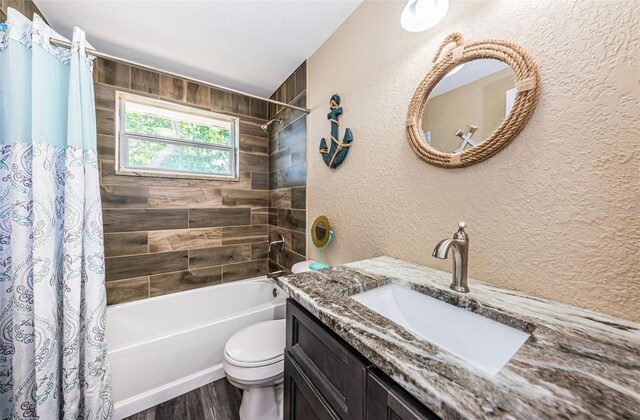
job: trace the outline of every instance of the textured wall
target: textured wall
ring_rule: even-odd
[[[383,254],[450,271],[452,262],[433,259],[430,253],[438,240],[452,236],[458,219],[468,221],[470,238],[470,277],[499,286],[640,321],[640,139],[640,7],[637,1],[520,2],[452,2],[448,15],[435,29],[420,33],[409,33],[400,28],[399,17],[405,2],[365,1],[308,61],[308,105],[313,111],[309,118],[308,223],[321,213],[331,219],[337,236],[326,254],[333,265]],[[528,49],[540,64],[543,84],[539,105],[527,127],[507,148],[489,160],[465,169],[448,170],[436,168],[416,159],[406,139],[404,126],[408,102],[418,83],[431,66],[431,59],[442,39],[453,31],[461,31],[468,41],[494,37],[515,41]],[[355,139],[343,167],[331,172],[323,163],[317,151],[319,139],[329,133],[328,102],[331,94],[340,93],[345,108],[340,124],[353,130]]]
[[[277,240],[277,234],[281,233],[285,238],[285,248],[282,252],[277,248],[273,248],[270,257],[270,271],[289,270],[295,263],[306,260],[306,194],[307,120],[304,112],[269,104],[269,118],[278,118],[282,120],[281,124],[274,123],[270,126],[269,141],[269,231],[270,242]],[[272,95],[272,99],[302,107],[306,107],[306,61],[289,76],[285,82]]]

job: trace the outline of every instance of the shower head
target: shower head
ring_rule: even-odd
[[[276,118],[269,120],[268,122],[260,126],[265,133],[268,133],[270,125],[274,123],[282,124],[282,119]]]

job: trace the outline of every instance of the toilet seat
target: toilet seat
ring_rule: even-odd
[[[239,367],[232,364],[225,360],[224,367],[228,380],[235,386],[241,389],[246,389],[250,387],[258,387],[274,385],[283,381],[284,375],[284,365],[283,361],[278,362],[270,365],[254,368]]]
[[[283,361],[284,357],[285,356],[281,355],[273,359],[257,362],[251,362],[241,361],[237,360],[225,353],[225,358],[227,362],[232,364],[237,367],[252,368],[256,368],[268,366],[279,362]]]
[[[225,355],[239,366],[247,366],[247,367],[268,365],[274,363],[278,359],[282,360],[284,354],[286,321],[282,319],[260,322],[246,327],[234,334],[227,342],[225,346]]]
[[[282,381],[284,371],[285,319],[255,323],[239,331],[230,338],[225,346],[224,361],[224,368],[230,381],[241,386],[263,386],[269,384],[275,384]]]
[[[261,322],[251,325],[235,333],[226,343],[223,364],[227,378],[231,384],[244,390],[239,412],[240,420],[283,420],[283,392],[285,333],[285,325],[286,321],[283,319]]]

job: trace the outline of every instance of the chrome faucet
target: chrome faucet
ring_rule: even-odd
[[[458,231],[454,234],[453,239],[446,239],[439,242],[436,246],[432,254],[435,258],[443,259],[447,259],[449,250],[453,248],[453,279],[450,288],[455,291],[463,293],[469,292],[467,281],[468,253],[469,239],[467,234],[464,230],[466,226],[466,222],[460,221],[458,225],[459,227]]]
[[[268,257],[271,258],[271,250],[274,245],[278,247],[280,251],[283,251],[285,247],[285,237],[281,232],[276,235],[277,240],[275,241],[269,242],[268,247]],[[285,274],[281,269],[276,271],[267,273],[267,277],[270,279],[274,279]]]
[[[278,240],[270,242],[268,245],[268,254],[270,254],[272,249],[273,244],[274,245],[278,245],[278,248],[282,251],[284,250],[285,246],[285,239],[283,234],[279,232],[276,236]]]

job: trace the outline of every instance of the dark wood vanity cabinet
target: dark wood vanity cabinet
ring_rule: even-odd
[[[299,365],[295,362],[287,351],[285,351],[284,360],[285,367],[284,414],[284,419],[299,419],[310,420],[339,419],[340,417],[328,405],[326,401],[312,384],[309,379],[302,371]]]
[[[367,392],[366,415],[366,420],[413,420],[438,419],[440,418],[417,401],[398,385],[381,372],[374,368],[371,368],[368,373],[367,384]]]
[[[361,355],[292,299],[287,300],[287,321],[284,385],[284,420],[338,419],[401,420],[435,419],[437,417],[376,368]]]
[[[346,419],[364,419],[365,405],[365,397],[367,374],[367,361],[352,350],[333,333],[294,301],[289,298],[287,306],[287,327],[286,348],[290,362],[290,366],[299,369],[300,376],[311,384],[337,418]],[[285,396],[289,395],[290,390],[285,380]],[[285,365],[285,378],[289,377]],[[291,419],[298,417],[284,417]]]

